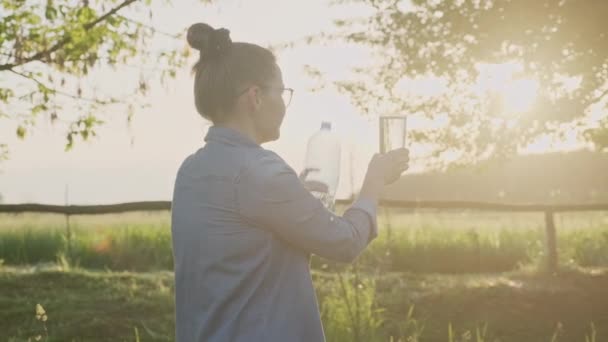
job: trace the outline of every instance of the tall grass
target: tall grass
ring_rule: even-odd
[[[485,213],[462,211],[415,211],[391,210],[386,216],[381,212],[378,220],[380,235],[359,258],[358,264],[363,268],[391,271],[457,273],[476,273],[509,271],[525,265],[538,263],[544,257],[544,223],[542,214]],[[58,215],[27,214],[23,215],[0,215],[0,258],[7,264],[30,264],[55,261],[59,258],[68,258],[71,264],[92,268],[143,271],[173,268],[169,217],[167,212],[154,213],[133,213],[116,215],[76,216],[70,218],[71,238],[68,246],[65,217]],[[608,266],[608,213],[603,213],[557,214],[558,248],[561,262],[584,266]],[[316,269],[342,270],[344,265],[313,257],[311,265]]]
[[[3,215],[7,220],[2,220],[0,227],[0,257],[7,264],[29,264],[43,262],[53,262],[60,258],[68,258],[73,265],[91,268],[146,271],[163,269],[167,270],[173,267],[169,218],[166,213],[132,213],[119,215],[75,216],[70,219],[71,236],[70,241],[70,248],[68,248],[67,233],[64,220],[57,220],[57,215]],[[44,216],[48,217],[49,224],[45,225]],[[10,226],[9,220],[15,223]]]
[[[473,229],[461,230],[440,227],[403,229],[393,232],[391,239],[381,237],[379,241],[371,246],[367,254],[363,256],[364,263],[372,264],[384,256],[386,269],[390,271],[399,271],[406,270],[416,272],[460,273],[475,273],[508,271],[515,269],[521,265],[529,263],[542,253],[542,234],[536,230],[526,230],[520,231],[512,229],[483,231]]]

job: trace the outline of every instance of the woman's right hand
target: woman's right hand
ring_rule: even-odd
[[[409,150],[406,148],[395,149],[384,154],[375,154],[370,161],[363,185],[362,192],[376,196],[378,196],[384,186],[395,182],[401,177],[402,173],[409,168]]]

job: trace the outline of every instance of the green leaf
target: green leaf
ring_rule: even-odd
[[[24,139],[26,134],[26,128],[20,125],[19,125],[16,132],[17,136],[21,139]]]
[[[42,112],[47,111],[48,109],[47,105],[43,103],[41,104],[39,104],[33,107],[31,110],[32,115],[35,116]]]
[[[73,136],[74,132],[69,132],[66,137],[67,143],[65,147],[65,151],[68,151],[72,149],[73,147]]]
[[[47,3],[45,9],[45,18],[50,21],[54,21],[57,17],[57,10],[53,5],[53,0],[47,0]]]
[[[15,95],[12,89],[4,88],[0,88],[0,101],[7,103],[8,103],[9,98],[10,98]]]

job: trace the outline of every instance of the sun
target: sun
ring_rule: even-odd
[[[505,87],[501,95],[503,99],[504,106],[507,113],[519,113],[529,111],[532,107],[537,96],[539,86],[536,80],[529,78],[525,78],[514,80]]]
[[[497,96],[502,104],[503,113],[507,115],[522,113],[530,110],[538,96],[539,84],[537,80],[533,77],[523,74],[523,65],[519,62],[507,62],[498,64],[486,63],[478,63],[476,66],[479,73],[474,88],[476,93],[480,96]]]

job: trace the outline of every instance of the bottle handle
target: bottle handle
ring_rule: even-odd
[[[315,191],[319,192],[328,193],[329,191],[329,187],[327,184],[317,181],[312,180],[307,182],[306,178],[310,172],[314,171],[318,171],[321,169],[315,168],[306,168],[300,173],[299,177],[305,188],[310,192]]]
[[[306,179],[306,178],[311,171],[319,171],[319,169],[317,168],[306,168],[299,174],[299,178],[301,181],[305,181]]]

